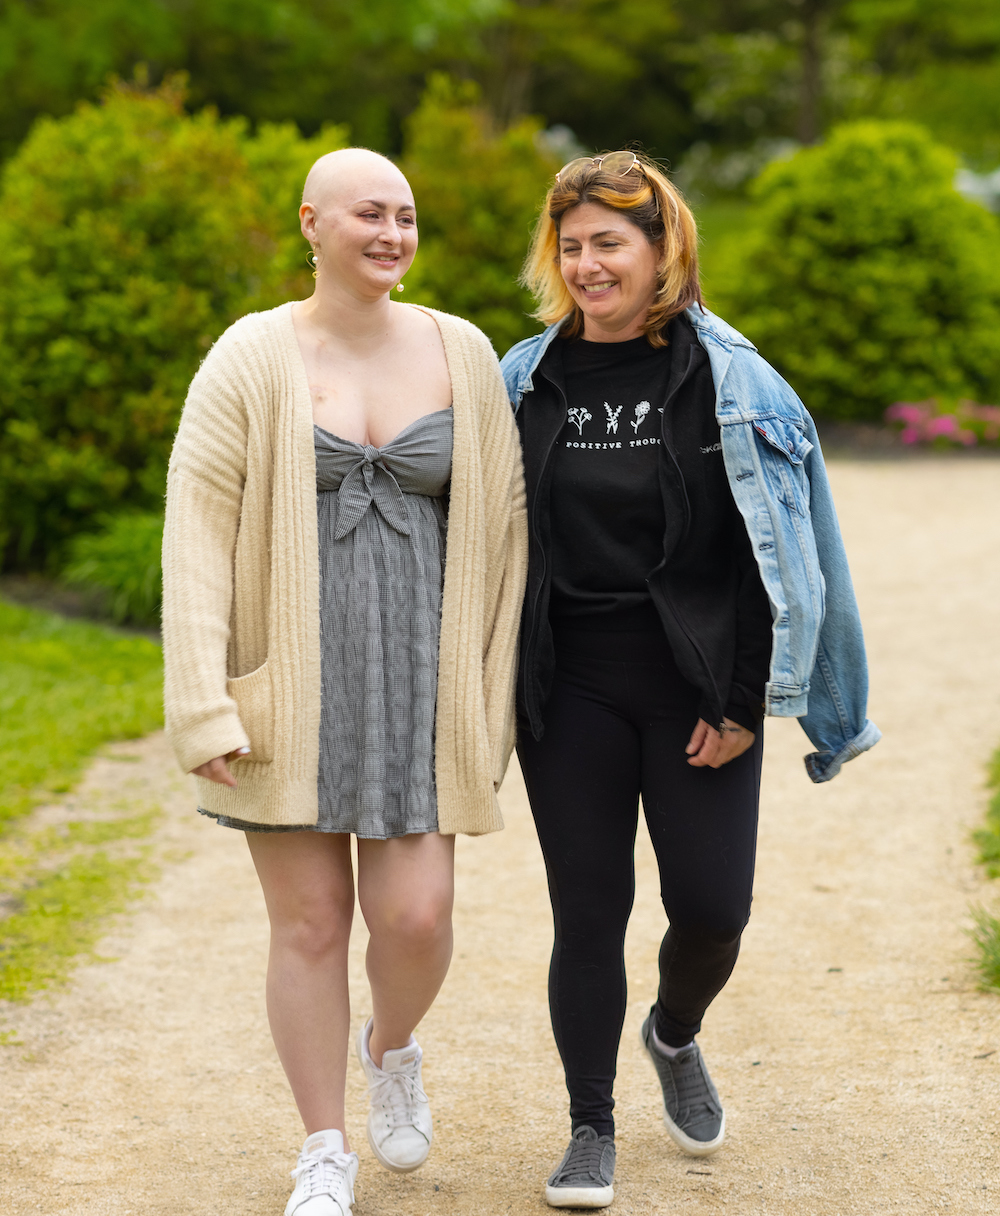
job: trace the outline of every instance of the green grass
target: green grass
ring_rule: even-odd
[[[156,869],[149,861],[147,849],[138,856],[109,857],[103,850],[74,856],[56,870],[33,875],[33,880],[22,892],[17,910],[0,922],[0,1000],[17,1001],[66,978],[78,954],[90,951],[102,932],[107,915],[125,910],[129,900],[140,893],[142,884],[155,877]]]
[[[981,907],[974,907],[971,911],[975,926],[971,933],[978,954],[972,963],[979,976],[979,988],[984,991],[1000,993],[1000,920]]]
[[[986,867],[987,872],[991,878],[1000,877],[1000,749],[994,754],[989,767],[987,783],[993,794],[987,809],[985,827],[973,831],[973,840],[979,850],[978,861]]]
[[[0,827],[27,812],[49,793],[68,790],[79,775],[86,760],[101,745],[112,740],[139,737],[161,726],[162,655],[159,647],[149,639],[122,634],[98,625],[74,621],[0,601]]]
[[[153,830],[160,808],[125,799],[111,805],[87,805],[83,819],[40,828],[25,816],[38,803],[70,789],[94,751],[107,742],[141,736],[161,725],[162,656],[159,647],[150,640],[0,601],[0,1000],[18,1001],[67,977],[76,957],[92,950],[110,914],[122,911],[156,873],[143,840]],[[0,1031],[0,1045],[17,1043],[13,1032]]]
[[[979,985],[982,990],[1000,993],[1000,921],[981,906],[975,906],[971,910],[975,928],[970,932],[977,952],[972,964],[979,975]],[[985,867],[990,878],[1000,877],[1000,748],[993,755],[988,770],[987,785],[993,792],[987,809],[985,826],[972,832],[972,838],[978,850],[977,861]]]

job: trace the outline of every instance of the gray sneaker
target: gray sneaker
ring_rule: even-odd
[[[657,1049],[652,1039],[653,1013],[652,1009],[641,1028],[641,1039],[658,1075],[663,1094],[663,1116],[668,1135],[686,1152],[695,1156],[707,1156],[715,1152],[723,1143],[725,1132],[725,1115],[716,1089],[708,1072],[696,1042],[670,1059]]]
[[[560,1208],[602,1208],[610,1205],[614,1197],[613,1181],[615,1165],[615,1149],[613,1136],[598,1136],[595,1130],[588,1126],[581,1126],[574,1132],[562,1161],[548,1180],[545,1195],[548,1205]]]

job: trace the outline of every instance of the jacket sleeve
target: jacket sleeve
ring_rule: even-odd
[[[184,772],[250,743],[233,701],[227,694],[227,658],[234,573],[234,556],[247,462],[247,412],[235,370],[231,344],[224,336],[208,355],[189,390],[169,464],[163,546],[163,593],[164,703],[167,734]]]
[[[506,395],[511,407],[516,413],[520,405],[518,397],[518,385],[520,366],[520,360],[518,354],[518,344],[506,353],[500,363],[501,370],[504,382]]]
[[[864,642],[858,608],[827,475],[814,424],[806,414],[806,438],[814,445],[806,464],[810,487],[810,513],[817,551],[825,586],[824,611],[815,666],[810,681],[807,714],[799,720],[804,731],[817,750],[804,758],[809,777],[816,783],[832,780],[844,764],[870,748],[881,738],[881,731],[866,717],[868,685]]]

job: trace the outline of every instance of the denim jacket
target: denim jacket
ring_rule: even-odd
[[[765,690],[765,712],[771,716],[797,717],[816,751],[805,757],[806,768],[813,782],[830,781],[847,761],[872,747],[882,735],[866,715],[868,681],[864,643],[856,600],[814,423],[793,390],[759,355],[749,341],[715,315],[693,306],[686,314],[709,358],[716,390],[716,413],[721,429],[723,456],[734,500],[743,517],[774,616],[770,677]],[[533,373],[559,328],[560,322],[514,346],[500,362],[515,413],[533,386]]]

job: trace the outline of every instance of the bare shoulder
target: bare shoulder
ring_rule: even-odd
[[[432,313],[420,307],[406,304],[400,306],[396,304],[396,310],[400,325],[407,339],[424,343],[441,343],[441,336],[440,326]]]
[[[432,364],[447,365],[446,338],[434,315],[415,306],[394,306],[398,347],[408,362],[416,361],[425,367]]]
[[[446,337],[468,345],[482,353],[487,353],[495,359],[493,347],[486,335],[470,321],[453,314],[411,305],[406,310],[408,314],[426,328]]]
[[[435,311],[429,315],[424,313],[428,320],[432,318],[440,329],[445,346],[450,350],[460,351],[478,396],[491,396],[499,388],[500,397],[506,404],[507,400],[499,358],[489,337],[473,323],[457,315]]]

